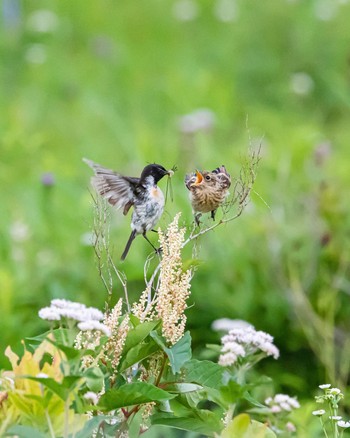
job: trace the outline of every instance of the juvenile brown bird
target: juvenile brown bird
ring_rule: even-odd
[[[210,172],[206,171],[201,172],[197,170],[195,173],[186,175],[185,184],[189,191],[190,198],[197,225],[199,225],[199,220],[202,213],[211,212],[212,219],[215,220],[215,214],[218,207],[222,205],[229,193],[228,190],[231,184],[231,178],[224,165],[223,165]]]
[[[109,203],[117,208],[122,208],[125,216],[131,207],[134,207],[131,220],[131,227],[132,231],[121,258],[123,260],[125,259],[132,243],[137,234],[142,234],[145,239],[156,249],[146,236],[146,232],[152,230],[162,215],[164,207],[164,196],[161,190],[157,185],[158,181],[166,175],[173,176],[174,170],[167,170],[162,166],[158,164],[149,164],[143,170],[140,177],[129,177],[113,171],[102,166],[90,160],[84,159],[82,160],[93,169],[95,174],[91,181],[92,185],[101,196],[108,200]]]

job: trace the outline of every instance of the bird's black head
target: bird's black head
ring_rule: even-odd
[[[154,178],[154,182],[156,183],[162,178],[166,175],[170,175],[170,171],[166,170],[163,166],[153,163],[155,164],[150,164],[145,167],[142,172],[140,179],[141,183],[148,177],[151,176]]]

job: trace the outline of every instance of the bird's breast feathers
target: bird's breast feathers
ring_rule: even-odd
[[[164,197],[163,193],[159,187],[157,186],[153,187],[152,187],[150,191],[150,198],[151,198],[159,202],[164,202]]]

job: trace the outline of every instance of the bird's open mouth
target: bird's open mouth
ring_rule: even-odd
[[[198,185],[201,184],[202,180],[203,182],[203,177],[202,173],[197,170],[196,171],[196,181],[195,179],[194,185]]]

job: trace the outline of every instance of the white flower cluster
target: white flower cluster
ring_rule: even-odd
[[[89,321],[85,321],[78,323],[78,327],[82,332],[89,331],[99,331],[109,337],[111,333],[109,328],[104,324],[96,320],[87,320]]]
[[[279,351],[273,343],[273,337],[270,335],[262,331],[257,331],[251,326],[243,328],[236,328],[229,331],[229,333],[221,338],[222,345],[221,352],[222,353],[219,358],[219,364],[223,366],[229,366],[235,364],[239,357],[245,357],[250,356],[258,352],[262,352],[266,354],[266,356],[273,356],[276,360],[279,356]]]
[[[330,407],[330,411],[336,414],[338,407],[338,402],[345,397],[339,388],[331,387],[331,384],[322,384],[318,387],[323,390],[325,393],[319,396],[315,396],[316,403],[323,403],[327,402],[329,407]],[[330,421],[336,422],[338,427],[345,428],[350,428],[350,421],[344,421],[341,416],[337,415],[332,415],[328,417]],[[312,415],[319,417],[321,417],[326,414],[326,409],[320,409],[312,412]]]
[[[39,310],[39,317],[42,319],[52,321],[58,321],[63,318],[72,319],[76,321],[82,322],[93,321],[99,321],[103,319],[104,315],[101,311],[96,308],[92,307],[87,307],[83,304],[63,299],[53,299],[49,307],[45,307]]]
[[[284,411],[290,412],[294,409],[296,409],[300,407],[300,405],[296,398],[291,397],[285,394],[277,394],[273,397],[274,398],[270,397],[265,400],[265,404],[269,407],[270,411],[275,414]]]
[[[320,387],[319,388],[323,390],[324,392],[325,393],[320,396],[316,396],[315,399],[317,403],[324,403],[325,401],[329,401],[334,404],[337,404],[340,400],[344,398],[344,395],[339,388],[335,388],[331,387],[331,384],[322,384],[318,386]]]
[[[91,391],[89,391],[84,394],[85,401],[86,400],[94,405],[96,405],[98,402],[100,397],[99,394],[96,393]]]

